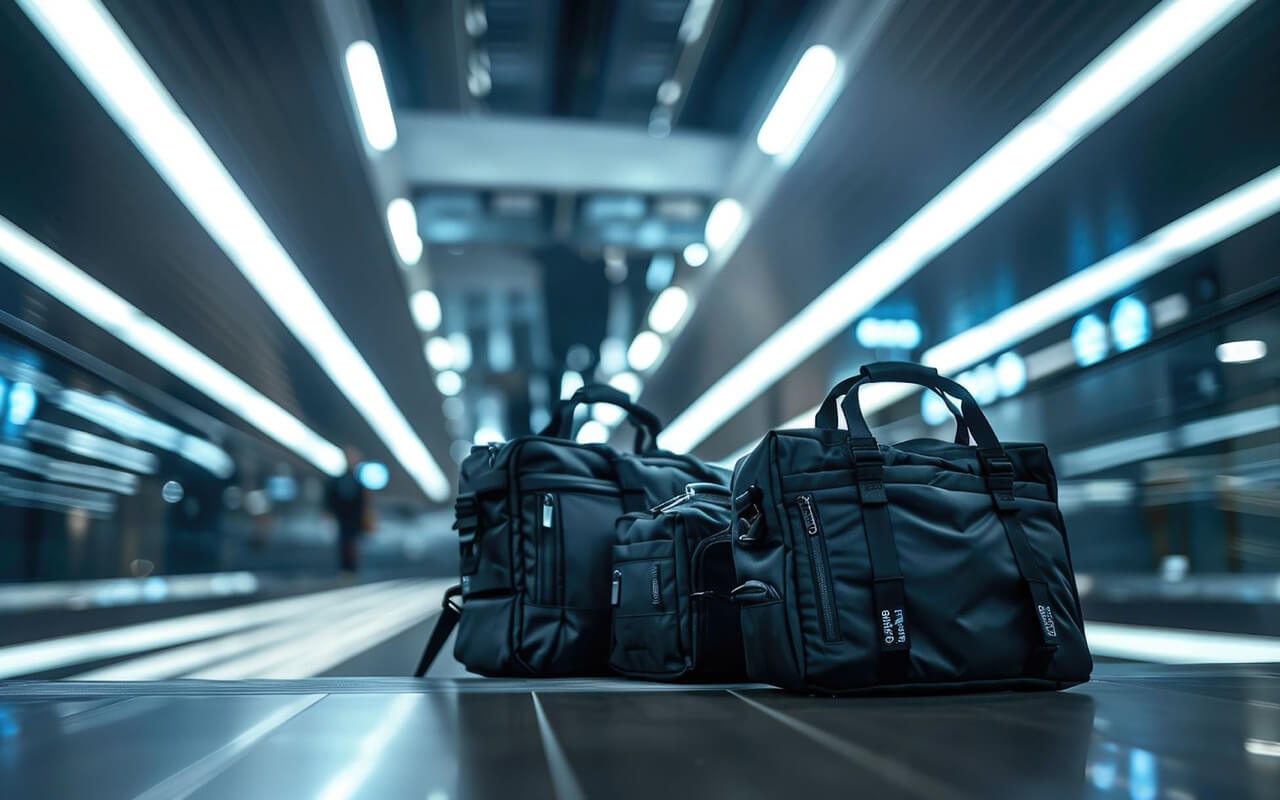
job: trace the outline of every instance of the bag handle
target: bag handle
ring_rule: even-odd
[[[566,439],[571,438],[574,413],[578,406],[584,404],[604,403],[619,407],[627,412],[628,420],[636,429],[634,449],[638,453],[645,452],[655,445],[663,426],[658,417],[652,412],[633,403],[629,395],[607,384],[591,383],[580,388],[569,398],[559,402],[548,425],[541,431],[540,435]]]
[[[861,373],[838,383],[829,393],[820,407],[815,420],[815,427],[833,429],[839,426],[835,410],[838,398],[848,393],[863,377]],[[875,374],[883,376],[886,381],[897,380],[890,375],[918,376],[932,380],[938,376],[936,369],[910,362],[877,362],[865,368],[874,368]],[[946,393],[933,386],[925,386],[938,396],[956,421],[956,430],[953,441],[957,444],[968,445],[970,440],[970,432],[961,412]],[[912,379],[904,382],[918,382]]]

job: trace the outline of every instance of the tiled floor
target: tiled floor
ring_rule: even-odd
[[[1102,663],[1092,683],[1059,693],[841,699],[794,696],[759,687],[673,687],[617,681],[511,681],[476,679],[331,679],[225,682],[177,681],[125,684],[14,681],[0,684],[0,782],[4,797],[374,798],[545,797],[1069,797],[1107,793],[1135,798],[1280,797],[1280,667],[1179,667]]]

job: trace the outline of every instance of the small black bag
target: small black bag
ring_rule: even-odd
[[[469,671],[492,676],[558,676],[606,674],[610,641],[610,573],[615,521],[623,513],[651,508],[695,482],[727,483],[727,473],[691,457],[653,449],[662,425],[654,414],[633,404],[627,395],[607,385],[588,385],[557,406],[550,424],[539,434],[515,438],[501,445],[474,448],[461,465],[455,524],[459,536],[461,585],[446,593],[444,611],[427,645],[416,674],[422,676],[456,624],[459,629],[453,652]],[[605,444],[582,444],[571,440],[574,411],[581,404],[606,403],[623,408],[637,431],[635,454],[623,454]],[[451,599],[460,594],[464,602],[460,609]]]
[[[745,680],[745,671],[739,615],[730,595],[735,583],[729,531],[731,518],[729,489],[718,484],[691,483],[684,493],[647,512],[627,513],[618,519],[612,574],[613,636],[608,666],[622,675],[649,680]]]
[[[748,674],[753,679],[795,690],[840,693],[875,690],[939,691],[996,688],[1062,688],[1087,681],[1092,669],[1052,466],[1043,444],[1001,444],[969,392],[929,367],[887,361],[862,367],[860,375],[837,384],[820,408],[814,429],[772,431],[736,468],[733,481],[735,522],[734,554]],[[857,389],[868,382],[912,382],[959,398],[963,440],[972,435],[977,447],[919,439],[885,447],[873,439],[858,404]],[[835,403],[841,394],[849,431],[838,430]]]

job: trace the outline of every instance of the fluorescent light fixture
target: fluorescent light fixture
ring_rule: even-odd
[[[435,331],[439,326],[442,320],[441,306],[438,297],[432,290],[417,290],[410,296],[410,303],[411,313],[417,327],[421,330],[427,332]]]
[[[301,421],[205,355],[4,218],[0,216],[0,262],[171,373],[196,388],[273,439],[330,475],[341,475],[347,465],[341,450],[305,426]],[[164,436],[153,436],[151,442],[175,450],[181,445],[182,433],[109,401],[81,392],[61,392],[57,404],[78,415],[93,414],[132,429],[137,428],[141,438],[153,430]]]
[[[447,338],[440,336],[435,336],[428,339],[424,346],[425,357],[432,369],[439,371],[450,369],[453,364],[453,347]]]
[[[1265,357],[1268,353],[1266,342],[1259,340],[1241,340],[1222,343],[1215,350],[1215,354],[1218,360],[1223,363],[1246,363],[1256,361]]]
[[[660,293],[649,311],[648,318],[649,325],[656,333],[665,334],[673,330],[683,319],[688,309],[689,299],[687,292],[679,286],[669,286]]]
[[[833,51],[825,45],[814,45],[806,50],[791,74],[757,134],[756,142],[760,150],[766,154],[776,156],[794,150],[794,145],[808,136],[820,120],[821,115],[816,112],[837,71],[838,61]]]
[[[249,200],[113,19],[98,0],[18,0],[21,7],[185,205],[364,418],[429,497],[442,501],[452,493],[450,483],[386,390]],[[118,303],[104,314],[120,313],[123,300]]]
[[[663,350],[663,342],[660,336],[652,331],[645,330],[636,335],[627,352],[627,359],[632,369],[641,372],[649,368],[657,361]]]
[[[404,265],[409,266],[419,263],[424,247],[423,242],[419,234],[415,209],[410,201],[404,198],[395,198],[389,202],[386,213],[388,225],[397,254]]]
[[[722,198],[713,206],[705,225],[704,237],[706,242],[706,246],[712,250],[722,249],[732,241],[744,225],[746,214],[745,210],[740,202],[732,198]]]
[[[683,259],[688,266],[695,268],[702,266],[708,259],[710,254],[708,246],[701,242],[695,242],[686,246],[682,252]]]
[[[436,377],[436,385],[441,394],[448,398],[459,394],[464,387],[464,382],[462,377],[456,371],[450,370],[442,370]]]
[[[395,120],[376,49],[367,41],[360,40],[349,45],[345,54],[347,75],[361,128],[368,146],[377,151],[385,151],[396,145],[397,135]]]
[[[1168,0],[1156,7],[871,252],[711,386],[667,427],[660,439],[661,447],[683,453],[689,450],[833,338],[1027,185],[1080,141],[1251,4],[1252,0]]]
[[[571,370],[566,370],[562,375],[561,381],[560,396],[561,400],[567,400],[579,389],[584,385],[584,380],[582,375],[578,372]]]
[[[576,441],[586,444],[593,443],[604,443],[608,441],[609,435],[609,428],[600,422],[594,419],[590,419],[583,423],[576,436]]]
[[[1141,282],[1280,211],[1280,166],[1160,229],[1141,240],[1051,286],[979,324],[931,348],[924,352],[922,361],[948,375],[1040,333],[1126,289]],[[917,387],[899,384],[875,384],[860,392],[860,405],[866,414],[875,413],[910,395]],[[786,428],[811,426],[816,406],[782,425]],[[1106,324],[1096,320],[1101,332],[1096,337],[1106,344]]]
[[[356,469],[356,476],[359,482],[369,491],[380,491],[386,487],[389,481],[389,471],[383,463],[375,461],[362,462]]]

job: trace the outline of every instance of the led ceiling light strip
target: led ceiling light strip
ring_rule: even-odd
[[[922,361],[948,376],[1041,333],[1083,311],[1280,212],[1280,166],[1172,222],[1135,243],[1008,308],[985,321],[930,348],[922,355]],[[877,412],[919,390],[908,384],[877,384],[866,387],[859,397],[864,414]],[[818,406],[784,423],[785,428],[811,426]]]
[[[433,499],[443,500],[452,493],[448,480],[374,373],[232,177],[99,0],[17,0],[20,6],[211,236],[360,413],[423,490]]]
[[[232,373],[16,226],[6,218],[0,216],[0,261],[21,276],[223,406],[287,448],[330,475],[342,475],[346,458],[337,446],[321,437],[295,417]],[[88,399],[108,403],[90,395],[83,395]]]
[[[1168,0],[1155,8],[857,264],[711,386],[669,425],[658,441],[663,448],[681,452],[689,450],[842,331],[959,238],[966,234],[1110,117],[1251,4],[1253,0]]]

